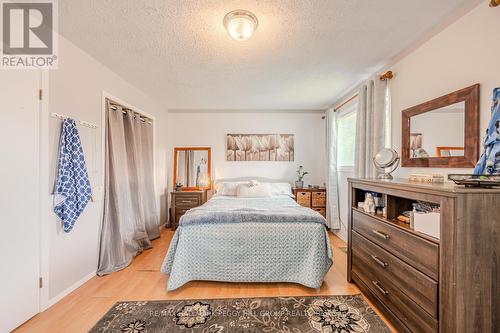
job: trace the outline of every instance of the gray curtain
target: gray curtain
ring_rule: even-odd
[[[197,186],[197,172],[195,162],[194,150],[183,150],[177,152],[177,176],[176,181],[184,186],[189,187],[193,187]]]
[[[327,208],[327,226],[331,229],[337,230],[341,228],[339,208],[339,192],[338,181],[337,158],[337,149],[338,127],[337,113],[333,109],[329,109],[326,113],[326,141],[327,159],[328,163],[327,168],[327,194],[328,192],[327,201],[328,199]]]
[[[133,120],[136,136],[138,155],[139,177],[139,183],[138,192],[140,199],[140,208],[142,208],[143,218],[149,240],[155,239],[160,236],[160,231],[159,213],[154,188],[155,188],[154,179],[153,136],[153,126],[151,122],[141,120],[140,117],[134,117]]]
[[[188,150],[184,151],[185,155],[185,159],[186,179],[186,186],[189,187],[193,187],[197,186],[196,181],[196,171],[194,155],[194,151],[192,150]]]
[[[130,110],[123,114],[123,110],[120,106],[115,110],[111,109],[108,102],[106,114],[106,157],[104,211],[101,233],[99,265],[97,275],[105,275],[121,269],[129,265],[135,255],[152,246],[150,240],[159,236],[159,218],[154,191],[153,164],[153,129],[151,123],[143,121]]]
[[[355,177],[364,178],[373,178],[378,175],[373,163],[373,157],[385,144],[386,102],[386,97],[387,81],[381,81],[377,76],[361,84],[358,94],[358,103],[355,146],[356,146],[354,171]]]

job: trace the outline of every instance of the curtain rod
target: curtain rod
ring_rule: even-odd
[[[390,70],[386,71],[386,72],[379,76],[379,79],[382,81],[387,81],[391,80],[394,76],[393,72]],[[345,105],[354,99],[358,97],[358,93],[355,93],[354,95],[342,103],[338,106],[333,109],[334,112],[336,112],[340,109]],[[322,119],[324,119],[327,117],[323,116],[322,115]],[[496,1],[500,2],[500,0],[493,0],[491,1]]]
[[[389,70],[390,71],[385,72],[384,74],[380,75],[379,79],[382,81],[387,81],[393,78],[393,72]],[[350,98],[345,101],[335,108],[334,107],[334,112],[335,112],[354,99],[358,97],[358,93],[356,93]]]
[[[337,112],[339,110],[344,106],[353,100],[358,97],[358,93],[355,93],[355,94],[345,101],[343,102],[338,106],[333,109],[333,112]],[[325,119],[327,117],[323,116],[322,115],[321,119]]]
[[[123,106],[118,103],[108,100],[110,105],[110,108],[115,111],[116,111],[118,107],[121,107],[122,109],[122,114],[126,115],[127,113],[126,109],[127,110],[134,112],[134,118],[138,117],[140,121],[145,122],[149,123],[147,124],[152,124],[152,123],[151,119],[148,118],[143,116],[131,109]]]
[[[391,80],[394,76],[393,72],[390,70],[386,72],[379,77],[381,81],[386,81],[387,79],[387,81]]]
[[[334,108],[334,112],[336,112],[344,106],[353,100],[358,97],[358,93],[355,93],[354,95],[342,103],[338,106]]]

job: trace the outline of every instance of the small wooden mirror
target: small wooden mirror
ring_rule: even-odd
[[[471,86],[402,111],[402,167],[435,167],[458,168],[469,168],[474,167],[479,157],[479,84]]]
[[[207,147],[176,147],[174,150],[174,188],[180,187],[181,190],[192,190],[211,189],[211,148]]]

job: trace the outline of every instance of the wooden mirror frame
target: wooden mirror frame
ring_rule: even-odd
[[[479,134],[480,120],[479,99],[480,85],[476,84],[471,86],[440,97],[402,111],[402,167],[424,167],[447,168],[473,168],[479,159]],[[465,113],[464,136],[465,140],[464,145],[464,156],[440,157],[416,158],[410,158],[410,118],[414,116],[454,104],[462,102],[465,102]]]
[[[211,147],[174,147],[174,167],[173,184],[174,190],[177,183],[177,154],[179,151],[196,150],[202,151],[207,151],[207,165],[208,185],[205,187],[182,187],[180,191],[189,191],[210,190],[212,184],[211,173]]]

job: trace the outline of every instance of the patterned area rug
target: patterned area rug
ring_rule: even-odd
[[[118,302],[89,332],[155,333],[159,332],[212,333],[253,332],[310,333],[316,332],[327,333],[371,332],[391,332],[388,328],[369,305],[364,301],[361,295],[348,296],[290,297],[224,299],[202,300],[152,301]]]

